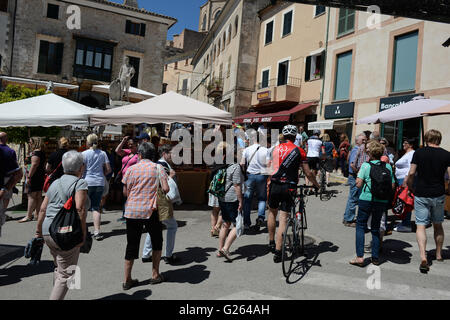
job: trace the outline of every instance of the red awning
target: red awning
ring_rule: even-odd
[[[304,104],[300,104],[288,109],[270,113],[256,112],[251,112],[234,118],[234,123],[250,123],[271,122],[288,122],[291,114],[298,113],[296,112],[302,111],[318,103],[306,103]]]

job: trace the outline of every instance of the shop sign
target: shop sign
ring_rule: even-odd
[[[271,91],[269,89],[268,91],[258,92],[257,95],[257,99],[259,100],[263,100],[270,99],[271,96],[270,95]]]
[[[380,99],[380,106],[379,110],[380,112],[393,108],[410,101],[415,97],[418,96],[423,96],[423,93],[419,94],[415,94],[400,96],[389,97],[383,98]]]
[[[324,115],[325,119],[334,119],[345,118],[349,118],[353,117],[354,109],[354,102],[347,102],[349,103],[344,103],[336,104],[325,106],[325,113]]]

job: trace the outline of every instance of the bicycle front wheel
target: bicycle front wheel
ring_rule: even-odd
[[[291,272],[292,267],[295,256],[297,249],[297,234],[295,228],[295,222],[293,219],[289,219],[286,226],[285,230],[283,234],[282,257],[282,266],[284,277],[288,277]]]

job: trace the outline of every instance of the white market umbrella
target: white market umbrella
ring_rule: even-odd
[[[150,99],[141,102],[107,110],[91,115],[91,123],[95,125],[110,124],[116,125],[127,124],[138,124],[145,123],[149,124],[166,123],[190,123],[195,122],[219,124],[232,124],[232,114],[205,103],[171,91]]]
[[[133,87],[130,86],[129,91],[129,97],[143,100],[155,97],[158,95]],[[109,94],[109,89],[110,85],[95,85],[92,87],[92,91],[104,93]]]
[[[447,104],[442,107],[427,111],[428,112],[422,112],[422,115],[432,116],[439,115],[450,114],[450,104]]]
[[[44,127],[59,126],[89,126],[89,115],[99,110],[91,108],[52,93],[47,94],[20,100],[0,104],[0,127],[21,127],[25,126],[30,127],[40,126]]]
[[[450,104],[450,101],[445,100],[427,99],[419,96],[408,102],[392,108],[372,115],[361,119],[357,120],[356,124],[384,123],[389,122],[408,119],[415,118],[419,118],[423,116],[423,113]]]

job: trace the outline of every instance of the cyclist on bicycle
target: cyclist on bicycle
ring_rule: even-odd
[[[286,142],[278,145],[272,150],[272,165],[274,170],[270,180],[268,205],[269,204],[268,230],[269,232],[269,248],[274,254],[274,262],[277,263],[281,262],[282,233],[285,229],[288,217],[294,202],[291,191],[297,189],[300,165],[302,166],[304,173],[317,189],[320,187],[317,181],[307,162],[306,153],[304,150],[294,144],[297,132],[297,128],[292,125],[287,125],[283,128],[282,133]],[[279,208],[281,213],[279,221],[279,226],[275,242],[276,220]]]

